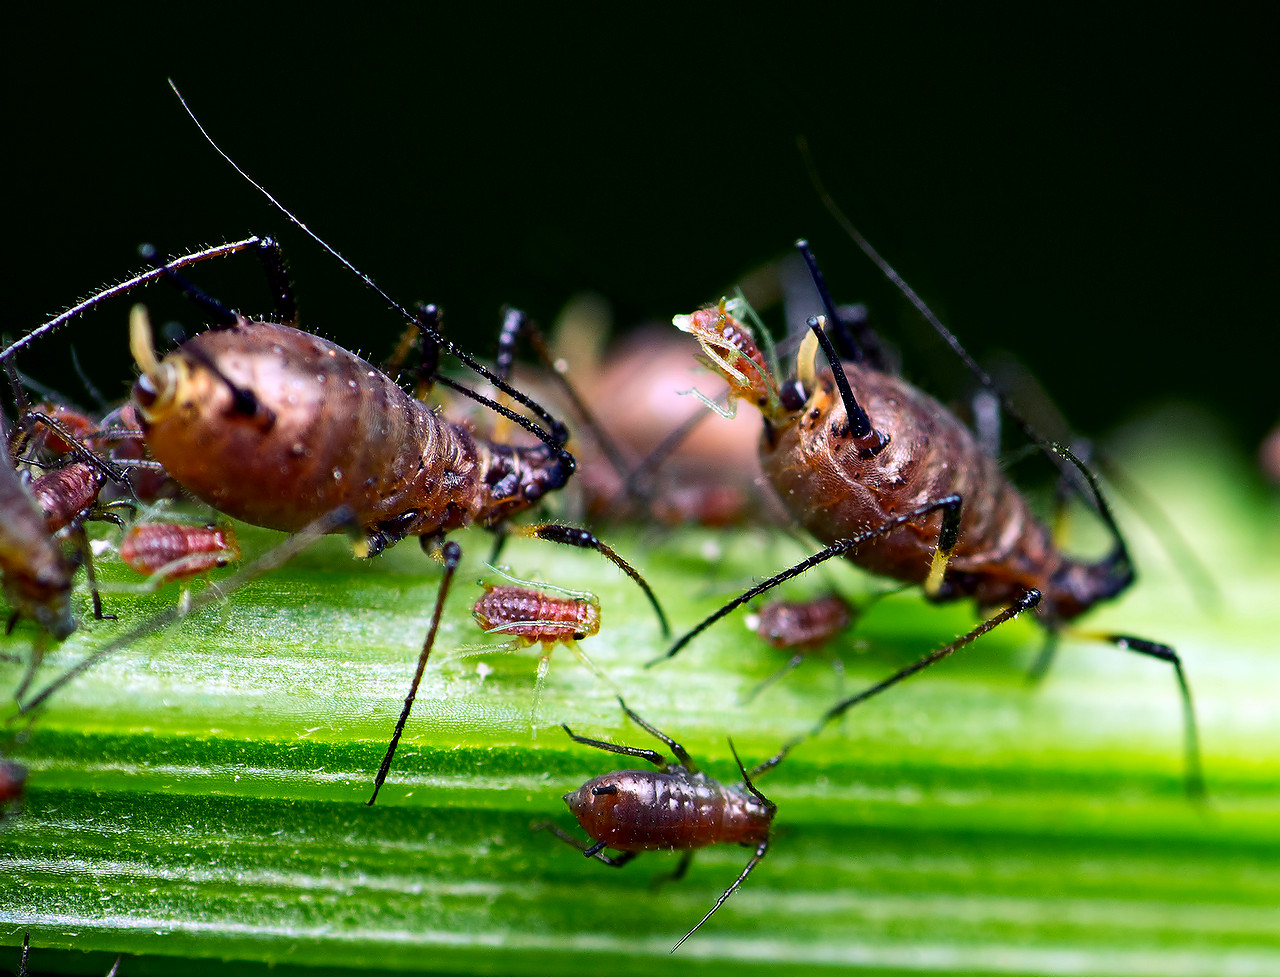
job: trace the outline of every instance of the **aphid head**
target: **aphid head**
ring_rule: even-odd
[[[563,795],[563,800],[585,830],[598,840],[602,840],[621,826],[625,817],[619,817],[619,807],[634,809],[637,798],[636,784],[637,778],[647,781],[644,773],[637,771],[619,771],[594,777],[578,788]]]
[[[132,398],[145,422],[150,423],[169,412],[178,398],[178,394],[190,372],[190,367],[182,358],[170,355],[159,361],[156,357],[152,337],[152,328],[146,308],[141,303],[132,307],[130,318],[130,347],[136,362],[142,372],[132,389]]]

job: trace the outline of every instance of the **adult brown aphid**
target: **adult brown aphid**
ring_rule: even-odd
[[[240,549],[231,527],[213,525],[197,526],[174,523],[135,523],[126,532],[119,550],[120,559],[138,573],[168,581],[197,575],[233,562],[240,558]]]
[[[724,303],[675,320],[675,325],[697,337],[709,364],[730,383],[733,395],[757,405],[765,420],[759,453],[765,477],[798,522],[828,547],[735,598],[675,642],[665,657],[674,656],[697,634],[745,602],[829,558],[843,555],[874,573],[921,586],[933,602],[973,597],[981,608],[1004,608],[968,633],[854,698],[858,702],[935,663],[1004,621],[1034,606],[1038,620],[1053,637],[1095,604],[1117,596],[1131,584],[1135,575],[1126,545],[1092,474],[1064,448],[1041,443],[1046,451],[1077,466],[1089,486],[1094,506],[1114,539],[1112,551],[1100,560],[1086,561],[1064,554],[992,457],[984,451],[968,428],[941,404],[864,354],[854,337],[837,333],[846,354],[842,360],[823,327],[839,330],[840,321],[806,242],[799,242],[828,315],[808,320],[811,331],[799,351],[795,376],[779,385],[750,333]],[[1197,734],[1189,689],[1178,654],[1166,645],[1122,634],[1089,635],[1172,664],[1184,706],[1187,792],[1203,795]],[[819,370],[815,355],[820,344],[829,364]],[[958,343],[934,317],[930,319],[958,349]],[[973,365],[985,385],[991,381]]]
[[[626,715],[669,748],[678,762],[670,763],[655,751],[619,745],[576,735],[566,724],[563,729],[576,742],[616,754],[642,758],[654,764],[658,770],[620,770],[597,776],[562,798],[594,843],[582,849],[580,841],[548,821],[535,825],[535,829],[547,829],[582,853],[612,867],[623,867],[643,851],[678,850],[685,852],[672,878],[683,877],[696,849],[716,844],[738,844],[755,849],[745,868],[710,909],[672,948],[673,953],[729,898],[766,854],[776,806],[756,788],[751,778],[777,765],[786,753],[780,754],[748,774],[730,740],[730,746],[744,779],[738,785],[724,785],[700,772],[682,745],[641,718],[618,697]],[[605,848],[613,848],[619,855],[605,855]]]
[[[0,568],[5,596],[17,616],[30,617],[57,640],[64,640],[76,627],[71,611],[70,598],[75,564],[66,557],[46,528],[45,517],[19,475],[6,458],[0,465]]]
[[[426,404],[405,394],[390,377],[353,353],[296,327],[296,304],[275,242],[251,239],[240,246],[257,245],[277,301],[278,322],[255,322],[221,305],[178,277],[170,265],[160,264],[163,273],[216,318],[214,327],[192,338],[162,360],[155,356],[145,310],[135,306],[131,320],[131,346],[142,374],[132,391],[148,446],[167,473],[195,495],[224,512],[257,525],[292,531],[343,506],[365,536],[360,555],[373,555],[395,541],[416,534],[425,548],[439,549],[445,565],[432,624],[420,654],[418,669],[376,781],[372,804],[388,770],[435,636],[444,599],[461,556],[458,546],[442,542],[447,532],[472,523],[494,528],[568,482],[576,463],[564,446],[569,434],[546,410],[440,335],[433,306],[414,317],[312,232],[259,185],[248,180],[299,227],[419,328],[428,363],[444,350],[533,414],[536,422],[441,377],[430,377],[482,402],[539,439],[536,445],[510,445],[474,436],[466,426],[445,421]],[[641,585],[666,629],[665,618],[650,588],[629,564],[587,530],[548,523],[524,531],[530,536],[597,550]],[[210,139],[211,145],[249,179]]]

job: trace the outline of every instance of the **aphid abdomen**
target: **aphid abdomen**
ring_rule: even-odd
[[[0,462],[0,574],[6,599],[15,611],[36,621],[58,640],[65,639],[76,628],[70,605],[72,566],[49,535],[45,525],[45,518],[23,485],[18,474],[6,461]]]
[[[836,595],[829,594],[814,600],[805,602],[778,601],[764,605],[757,614],[758,620],[753,630],[774,648],[813,648],[828,640],[847,626],[851,618],[849,605]]]
[[[768,428],[761,450],[762,468],[792,513],[820,540],[829,543],[884,524],[897,515],[957,493],[963,499],[960,532],[939,598],[976,597],[983,605],[1004,603],[1030,588],[1044,590],[1062,560],[1045,529],[1000,470],[997,462],[982,451],[970,431],[937,401],[895,376],[844,363],[851,386],[876,427],[891,439],[874,457],[864,458],[847,433],[846,414],[829,369],[820,372],[812,396],[791,422]],[[868,571],[910,583],[923,583],[929,574],[942,514],[936,514],[864,543],[850,558]]]
[[[135,384],[134,397],[143,414],[148,444],[167,472],[198,497],[223,512],[257,525],[293,531],[345,503],[367,531],[391,523],[397,536],[445,531],[470,521],[479,506],[477,450],[466,430],[441,421],[428,406],[407,396],[385,374],[357,356],[318,337],[288,326],[245,321],[234,327],[205,331],[166,358],[161,367],[173,364],[177,377],[172,396],[158,398],[148,375]],[[237,401],[232,385],[251,396],[251,402]]]
[[[486,631],[499,630],[518,639],[523,644],[542,643],[546,644],[583,638],[597,633],[600,625],[600,608],[589,600],[560,598],[529,588],[504,585],[486,585],[486,592],[473,606],[473,615]]]
[[[49,533],[55,533],[76,521],[84,512],[95,504],[104,479],[100,472],[86,462],[76,461],[41,476],[32,483],[31,494],[44,515],[46,528]]]
[[[722,843],[760,843],[767,838],[772,815],[753,797],[678,769],[668,772],[632,770],[616,771],[593,778],[581,787],[564,795],[564,800],[589,836],[619,851],[691,849]]]
[[[222,527],[210,527],[157,523],[144,523],[132,525],[125,535],[120,548],[120,559],[137,572],[149,575],[167,569],[170,578],[192,576],[229,563],[239,558],[240,549],[230,530]]]

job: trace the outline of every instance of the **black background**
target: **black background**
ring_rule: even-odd
[[[201,141],[164,82],[171,75],[217,140],[250,172],[398,298],[442,303],[450,333],[472,349],[488,351],[500,304],[511,301],[548,320],[572,292],[595,288],[613,301],[620,326],[692,310],[804,235],[811,238],[840,299],[865,298],[905,353],[908,373],[933,389],[959,368],[820,208],[794,141],[806,134],[829,188],[870,238],[979,356],[1009,348],[1030,365],[1079,429],[1100,433],[1170,398],[1211,405],[1228,437],[1249,450],[1277,418],[1275,317],[1276,217],[1272,48],[1262,24],[1237,13],[1065,14],[1031,19],[920,8],[888,15],[844,6],[689,14],[660,8],[404,13],[233,17],[203,8],[154,7],[12,29],[7,125],[10,168],[8,278],[12,305],[1,329],[18,335],[100,286],[142,267],[134,248],[148,240],[170,255],[257,231],[284,238],[308,328],[380,358],[401,326],[393,316],[279,217]],[[128,381],[124,301],[72,326],[22,365],[75,395],[65,346],[74,343],[94,380],[115,397]],[[194,274],[214,293],[250,313],[270,307],[255,268],[232,260]],[[146,298],[164,317],[199,318],[181,302],[153,289]]]

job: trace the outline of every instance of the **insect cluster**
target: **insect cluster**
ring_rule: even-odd
[[[749,325],[744,304],[726,301],[674,319],[728,386],[716,409],[727,416],[745,402],[764,418],[758,453],[765,487],[736,471],[730,492],[723,462],[707,466],[722,477],[669,476],[693,428],[719,423],[702,407],[642,446],[630,443],[611,426],[602,393],[580,397],[570,387],[568,422],[512,378],[513,349],[527,335],[547,368],[548,382],[564,385],[527,317],[513,310],[504,318],[495,366],[487,366],[445,338],[439,308],[401,309],[410,327],[394,365],[418,351],[412,395],[387,371],[301,328],[279,248],[271,239],[254,237],[165,261],[150,253],[153,267],[38,328],[2,352],[16,406],[0,471],[0,558],[12,628],[21,619],[29,650],[13,695],[31,736],[60,689],[100,661],[282,564],[325,533],[347,532],[358,557],[373,557],[411,535],[444,568],[415,669],[367,802],[372,806],[386,783],[448,610],[447,600],[464,560],[454,532],[470,525],[514,535],[574,546],[609,561],[642,589],[667,636],[666,614],[642,573],[590,529],[563,522],[514,523],[581,477],[593,487],[585,511],[624,513],[669,526],[693,520],[714,527],[763,510],[780,511],[821,544],[813,554],[742,592],[657,654],[656,634],[628,636],[653,677],[715,622],[830,558],[843,557],[875,575],[921,589],[931,602],[971,599],[990,615],[964,635],[852,696],[842,695],[774,755],[749,771],[729,741],[742,780],[728,785],[703,774],[684,748],[617,697],[624,714],[675,756],[564,732],[577,744],[648,763],[597,775],[563,797],[589,842],[546,819],[535,824],[608,866],[621,867],[645,851],[681,851],[674,877],[684,876],[694,850],[717,844],[744,845],[751,853],[739,874],[672,950],[680,947],[745,881],[768,852],[777,808],[757,782],[831,721],[1023,612],[1032,611],[1052,641],[1095,604],[1119,595],[1134,578],[1129,553],[1092,474],[1064,447],[1040,444],[1084,490],[1114,540],[1103,558],[1084,561],[1065,554],[992,455],[953,412],[894,373],[866,324],[834,306],[808,246],[800,243],[819,304],[787,373]],[[140,372],[127,403],[84,412],[70,403],[32,404],[16,367],[21,353],[91,306],[154,282],[179,287],[212,322],[168,354],[158,354],[145,307],[131,310],[130,345]],[[241,552],[230,525],[176,520],[157,501],[179,495],[197,500],[219,516],[293,534],[288,541],[154,618],[121,622],[112,640],[33,693],[45,651],[80,628],[73,591],[83,564],[95,618],[111,617],[92,568],[105,552],[142,574],[151,588],[237,562]],[[611,692],[623,691],[576,646],[607,627],[608,611],[594,595],[515,578],[485,586],[472,611],[482,631],[512,648],[541,645],[531,712],[533,729],[552,650],[566,643]],[[848,627],[859,611],[834,593],[811,603],[773,602],[752,611],[761,642],[789,651],[789,660],[756,693]],[[205,294],[185,278],[186,270],[214,257],[248,252],[261,258],[278,307],[272,321],[255,321]],[[1166,662],[1174,669],[1184,704],[1186,784],[1193,797],[1203,792],[1190,690],[1174,649],[1147,639],[1109,633],[1103,640]],[[479,404],[487,421],[455,422],[425,399],[439,385]],[[6,759],[0,803],[16,810],[27,776]],[[477,390],[438,369],[446,354],[480,377]],[[108,521],[107,546],[92,545],[84,527],[90,521]]]

